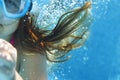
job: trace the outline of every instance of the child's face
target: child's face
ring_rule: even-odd
[[[17,29],[19,21],[19,19],[11,19],[5,16],[1,8],[0,9],[0,38],[2,36],[6,36],[11,35],[14,31],[15,33],[16,28]]]

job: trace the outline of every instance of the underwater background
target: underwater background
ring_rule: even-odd
[[[49,76],[49,80],[120,80],[120,0],[92,0],[92,8],[91,13],[94,19],[92,24],[89,29],[90,33],[89,37],[85,44],[80,48],[72,50],[69,54],[73,55],[71,56],[73,57],[69,60],[63,63],[53,64],[50,68],[48,76]],[[49,26],[50,25],[49,29],[52,29],[56,22],[60,16],[62,14],[65,12],[82,5],[86,0],[36,0],[34,4],[39,3],[40,13],[38,21],[40,26],[41,24],[41,27]]]

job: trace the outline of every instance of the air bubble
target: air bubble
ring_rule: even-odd
[[[27,59],[23,59],[24,63],[26,60]]]

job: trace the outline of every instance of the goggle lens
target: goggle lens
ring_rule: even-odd
[[[24,16],[25,14],[29,9],[31,5],[32,1],[33,0],[0,0],[1,6],[2,7],[4,12],[7,17],[14,18],[18,18]]]
[[[13,14],[18,13],[19,13],[19,10],[21,5],[19,4],[21,4],[21,0],[4,0],[5,7],[7,11],[8,12]]]

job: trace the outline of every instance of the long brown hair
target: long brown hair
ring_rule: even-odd
[[[37,27],[36,22],[38,22],[34,19],[34,15],[32,15],[28,12],[25,16],[21,18],[19,25],[19,27],[15,34],[15,38],[19,40],[19,42],[23,49],[29,50],[33,52],[39,52],[41,54],[46,55],[46,56],[49,61],[58,62],[64,61],[68,59],[70,57],[64,58],[66,59],[61,60],[71,49],[82,46],[86,40],[85,36],[88,31],[88,28],[91,22],[91,18],[89,14],[88,9],[92,3],[88,2],[80,8],[72,10],[72,11],[67,12],[61,16],[58,22],[53,30],[44,30]]]

